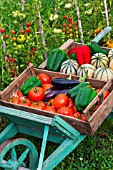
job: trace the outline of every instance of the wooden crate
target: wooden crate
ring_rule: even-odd
[[[68,123],[82,134],[91,135],[93,135],[102,123],[112,110],[113,108],[113,101],[112,103],[113,95],[113,80],[112,80],[108,82],[100,81],[93,79],[86,79],[86,81],[89,81],[94,88],[103,88],[99,93],[97,97],[90,103],[84,111],[85,116],[87,121],[85,122],[82,121],[68,116],[61,115],[59,114],[60,118],[61,117]],[[31,108],[26,106],[22,106],[17,104],[10,103],[8,100],[12,94],[16,92],[20,87],[22,84],[26,82],[29,77],[33,75],[37,75],[39,73],[47,73],[51,78],[55,76],[59,76],[63,78],[67,78],[68,76],[68,75],[60,73],[48,71],[47,70],[37,69],[34,68],[33,65],[30,65],[27,69],[22,72],[5,90],[0,93],[0,104],[7,107],[14,108],[19,110],[23,110],[32,113],[30,114],[34,113],[40,115],[42,115],[48,117],[54,117],[55,113],[50,112],[36,109]],[[96,111],[92,113],[89,111],[93,104],[94,105],[97,101],[99,99],[101,100],[101,104],[100,106]],[[107,89],[111,91],[108,97],[104,100],[103,99],[103,94]],[[72,76],[72,79],[77,79],[80,77],[75,76]]]
[[[74,48],[78,46],[81,46],[83,44],[76,42],[75,43],[73,39],[70,39],[66,41],[59,49],[65,50],[63,51],[68,55],[69,55],[69,51],[70,52],[72,48]],[[39,68],[44,69],[46,69],[47,58],[39,67]],[[105,50],[108,51],[110,50],[110,48],[101,47]]]

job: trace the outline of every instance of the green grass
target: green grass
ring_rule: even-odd
[[[111,119],[106,119],[104,122],[93,136],[89,137],[91,136],[86,137],[68,156],[54,169],[57,170],[100,170],[113,170],[113,120]],[[18,134],[18,137],[22,137],[27,138],[32,142],[33,142],[39,152],[40,152],[41,144],[41,139],[38,139],[38,140],[34,137],[26,135],[20,134]],[[48,142],[45,154],[45,158],[47,158],[59,145],[52,142]],[[2,123],[0,127],[1,127],[1,131],[5,128],[6,124],[4,123]]]

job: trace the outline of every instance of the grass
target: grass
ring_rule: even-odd
[[[90,137],[89,136],[84,139],[64,160],[58,165],[56,166],[55,170],[98,170],[113,170],[113,120],[107,118],[100,127],[94,135]],[[20,134],[18,134],[18,137],[22,137],[27,138],[32,142],[33,142],[39,152],[40,152],[41,144],[41,139],[36,140],[36,138],[31,136]],[[50,142],[48,142],[45,154],[45,158],[49,156],[58,146],[57,144]],[[7,124],[3,122],[0,127],[1,127],[1,132],[5,127],[6,125]]]

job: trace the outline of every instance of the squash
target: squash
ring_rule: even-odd
[[[112,71],[113,69],[113,58],[112,58],[109,63],[109,67]]]
[[[113,72],[108,66],[104,66],[102,67],[101,67],[96,70],[95,70],[94,74],[94,78],[99,80],[108,81],[113,77]]]
[[[92,78],[94,73],[94,72],[96,69],[93,65],[89,64],[83,64],[78,68],[77,73],[78,76],[82,77],[87,76],[85,77]]]
[[[108,55],[108,59],[111,60],[113,59],[113,49],[111,49],[110,51],[109,49]]]
[[[95,53],[91,58],[91,64],[96,68],[97,68],[108,65],[109,60],[107,56],[105,54],[101,53]]]
[[[73,75],[77,75],[77,70],[79,66],[76,60],[69,59],[65,61],[61,64],[61,67],[60,72],[66,74],[70,74],[71,73]]]

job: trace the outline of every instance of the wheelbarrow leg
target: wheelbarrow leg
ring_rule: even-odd
[[[37,170],[42,170],[42,168],[44,156],[45,151],[46,147],[48,134],[49,130],[49,126],[47,125],[45,125],[44,129],[44,133],[42,143],[40,155],[39,161],[38,168]]]
[[[62,144],[46,159],[43,164],[42,170],[51,170],[57,166],[68,154],[72,152],[72,150],[73,150],[78,146],[81,141],[83,141],[86,136],[84,135],[80,135],[74,139],[72,139],[66,138]]]
[[[2,143],[10,138],[14,137],[18,132],[18,131],[15,124],[14,123],[10,123],[0,134],[0,144],[2,144]]]

